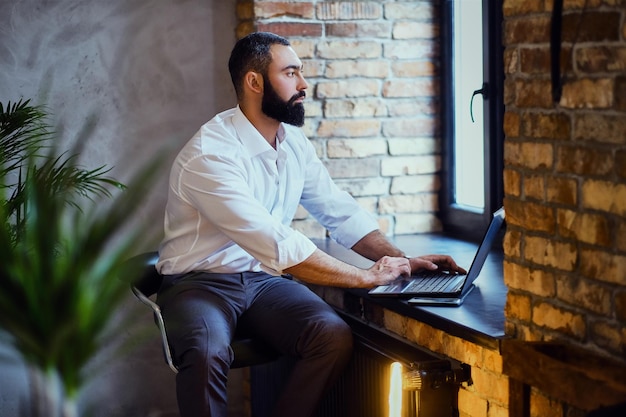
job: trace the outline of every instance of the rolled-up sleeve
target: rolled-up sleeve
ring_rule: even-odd
[[[299,232],[294,230],[294,233],[289,236],[285,239],[277,243],[277,248],[278,258],[261,264],[261,269],[271,274],[282,274],[285,269],[298,264],[302,262],[314,253],[317,247],[312,241]]]

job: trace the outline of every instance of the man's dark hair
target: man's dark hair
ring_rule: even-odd
[[[281,36],[267,32],[256,32],[248,35],[239,40],[235,45],[232,51],[228,64],[230,75],[238,98],[241,98],[243,78],[246,73],[250,71],[260,72],[265,78],[271,60],[270,51],[270,47],[275,44],[290,46],[289,41]]]

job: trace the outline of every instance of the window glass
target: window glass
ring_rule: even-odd
[[[482,0],[454,0],[453,11],[454,20],[453,25],[454,40],[452,53],[453,59],[454,113],[454,184],[454,201],[457,205],[482,210],[484,209],[484,146],[483,101],[482,95],[473,93],[482,87],[483,77]]]
[[[447,0],[442,3],[441,37],[442,45],[442,101],[443,163],[440,211],[441,219],[446,232],[479,241],[494,212],[502,206],[503,192],[502,181],[503,159],[503,89],[502,0]]]

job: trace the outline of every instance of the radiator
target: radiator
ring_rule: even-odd
[[[403,364],[405,389],[402,394],[402,417],[456,417],[457,413],[457,401],[458,383],[469,380],[470,367],[441,357],[398,338],[382,330],[377,329],[349,316],[343,316],[353,330],[354,338],[354,352],[351,360],[342,376],[330,390],[321,403],[314,417],[389,417],[389,393],[391,370],[391,363],[396,362]],[[291,359],[284,358],[271,364],[256,366],[251,369],[251,400],[252,416],[267,417],[293,364]]]

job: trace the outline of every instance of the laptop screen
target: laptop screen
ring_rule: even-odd
[[[498,235],[505,217],[504,207],[494,212],[493,217],[487,230],[476,253],[473,261],[468,272],[468,275],[462,289],[462,294],[470,290],[473,283],[478,276],[495,240]]]

